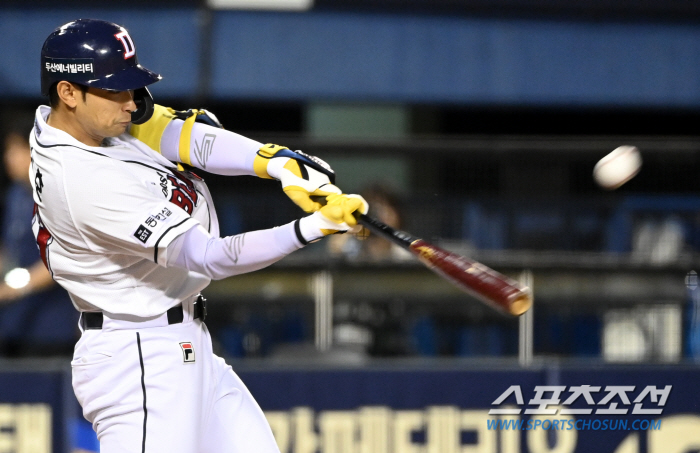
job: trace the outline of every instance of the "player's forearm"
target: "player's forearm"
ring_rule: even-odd
[[[168,246],[167,267],[174,266],[184,268],[207,276],[212,279],[220,279],[257,270],[268,266],[303,246],[296,236],[293,223],[272,229],[255,231],[222,238],[211,237],[202,227],[193,228],[176,239]]]
[[[193,124],[189,141],[189,147],[181,145],[181,138],[184,121],[175,118],[167,125],[160,142],[161,153],[169,160],[184,163],[211,173],[225,175],[254,175],[253,162],[257,152],[264,144],[232,132],[197,122]]]

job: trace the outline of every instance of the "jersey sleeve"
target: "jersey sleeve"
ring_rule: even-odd
[[[138,256],[164,265],[167,258],[167,247],[176,237],[199,224],[187,212],[158,193],[159,187],[149,187],[149,182],[141,181],[123,168],[124,163],[116,163],[107,158],[101,165],[86,168],[78,174],[74,174],[70,183],[66,183],[66,196],[72,221],[85,243],[88,249],[105,254],[125,254]]]
[[[160,146],[162,155],[172,161],[183,163],[215,174],[234,176],[235,175],[256,175],[253,164],[257,152],[264,144],[227,130],[196,122],[191,127],[189,139],[183,136],[185,124],[182,120],[176,119],[168,124],[162,136]]]
[[[304,246],[296,236],[295,227],[296,221],[288,224],[270,229],[249,232],[223,238],[213,237],[202,227],[192,228],[174,240],[170,246],[167,261],[167,267],[173,266],[183,268],[206,276],[212,279],[221,279],[231,276],[254,271],[268,266],[278,261],[292,252]]]

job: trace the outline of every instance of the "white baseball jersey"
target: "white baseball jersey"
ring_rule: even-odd
[[[203,181],[193,174],[178,171],[172,163],[127,133],[108,139],[99,147],[86,146],[65,132],[46,125],[50,107],[42,106],[37,109],[34,129],[30,138],[32,157],[30,172],[37,207],[33,227],[39,243],[41,254],[54,279],[69,292],[76,308],[82,311],[102,311],[113,314],[126,314],[142,317],[156,316],[205,288],[211,280],[206,276],[177,267],[166,268],[167,246],[175,238],[200,223],[214,238],[219,235],[218,223],[209,192]]]

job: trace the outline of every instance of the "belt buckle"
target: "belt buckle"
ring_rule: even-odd
[[[98,330],[102,329],[104,316],[102,312],[82,312],[80,316],[80,323],[83,330]]]

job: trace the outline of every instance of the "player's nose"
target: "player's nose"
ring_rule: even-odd
[[[134,92],[133,90],[129,90],[124,92],[125,94],[125,99],[124,108],[127,112],[131,113],[137,109],[137,106],[134,100]]]

